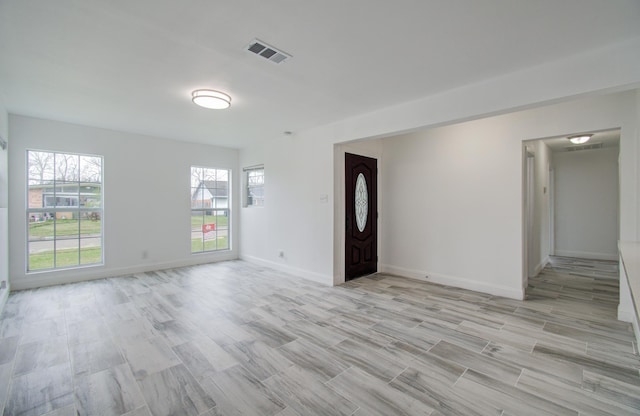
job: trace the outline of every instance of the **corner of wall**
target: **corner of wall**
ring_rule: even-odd
[[[535,276],[536,276],[541,273],[544,268],[550,263],[550,259],[548,255],[535,267]]]
[[[0,313],[4,309],[10,289],[10,285],[8,275],[8,262],[9,258],[8,253],[8,160],[7,149],[0,148]],[[0,137],[4,143],[8,143],[8,114],[4,106],[2,96],[0,93]]]

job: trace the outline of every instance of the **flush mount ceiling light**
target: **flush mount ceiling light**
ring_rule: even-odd
[[[594,135],[592,134],[588,134],[584,135],[580,135],[568,137],[568,139],[571,143],[576,144],[582,144],[587,142]]]
[[[202,107],[210,109],[225,109],[230,107],[231,101],[231,97],[224,93],[218,91],[207,89],[200,89],[192,91],[192,101],[196,104]]]

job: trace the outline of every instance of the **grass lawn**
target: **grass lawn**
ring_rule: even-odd
[[[225,236],[217,239],[208,240],[204,241],[204,248],[203,245],[203,241],[197,238],[191,240],[191,252],[196,253],[206,251],[211,251],[229,248],[228,242],[228,238]]]
[[[191,226],[192,230],[201,230],[202,224],[210,224],[215,223],[217,229],[224,228],[228,227],[228,216],[217,216],[209,215],[201,216],[191,215]],[[202,221],[204,217],[204,222]]]
[[[33,222],[29,223],[29,238],[40,237],[53,237],[54,233],[54,220],[47,220],[49,221],[37,222]],[[63,236],[78,235],[78,220],[68,219],[59,219],[55,221],[55,230],[57,236]],[[82,234],[101,234],[101,221],[95,221],[84,219],[80,221],[80,229]]]
[[[99,263],[102,261],[102,251],[101,247],[90,247],[80,249],[80,263],[78,263],[78,249],[59,250],[57,251],[55,267],[60,267],[77,266],[78,264],[85,265]],[[48,251],[46,252],[34,253],[29,255],[29,271],[45,269],[50,269],[54,267],[54,255],[53,251]]]

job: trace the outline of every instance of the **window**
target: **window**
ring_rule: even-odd
[[[27,249],[28,255],[27,272],[60,269],[103,264],[103,241],[102,156],[97,156],[38,151],[27,151]]]
[[[229,193],[230,171],[223,169],[196,167],[191,167],[191,253],[197,253],[229,249],[230,213]]]
[[[247,207],[262,206],[264,205],[264,166],[255,166],[257,167],[245,168],[244,170],[245,174],[246,192],[245,199]]]

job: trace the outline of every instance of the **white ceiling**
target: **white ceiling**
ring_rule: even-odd
[[[612,130],[593,132],[580,132],[566,136],[544,139],[543,140],[551,150],[553,152],[562,152],[566,151],[570,148],[578,148],[584,146],[597,144],[601,143],[603,148],[619,147],[620,137],[620,129],[614,129]],[[588,142],[583,145],[575,145],[569,142],[568,137],[569,137],[582,134],[592,134],[592,136]]]
[[[461,86],[640,36],[640,0],[393,0],[181,0],[0,0],[0,93],[8,112],[156,136],[241,148],[291,131],[295,132]],[[197,88],[219,89],[233,96],[232,108],[222,111],[200,109],[190,102],[190,92]],[[254,37],[294,55],[285,64],[275,65],[244,50]]]

